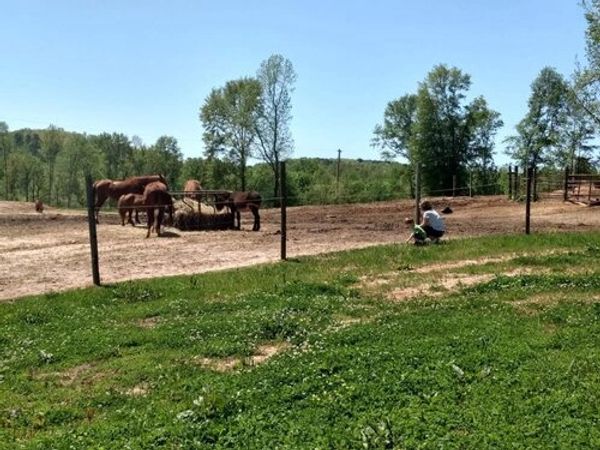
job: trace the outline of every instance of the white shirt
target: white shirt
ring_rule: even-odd
[[[434,210],[428,210],[423,213],[423,221],[428,223],[432,228],[438,231],[446,231],[445,223],[443,218]]]

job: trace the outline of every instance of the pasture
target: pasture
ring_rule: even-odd
[[[136,281],[38,296],[0,305],[0,449],[83,448],[366,448],[593,448],[600,445],[599,416],[600,290],[600,231],[452,239],[440,246],[386,245],[198,275]]]
[[[263,209],[261,232],[252,232],[252,214],[242,213],[242,231],[210,231],[188,232],[167,228],[165,237],[144,240],[145,227],[121,226],[118,214],[101,211],[98,232],[101,279],[106,283],[170,275],[189,274],[275,261],[279,259],[279,210]],[[25,295],[53,292],[91,285],[90,251],[88,241],[88,226],[83,211],[59,210],[47,207],[43,214],[36,213],[32,203],[0,202],[0,301]],[[288,257],[294,257],[403,241],[407,234],[401,219],[414,213],[412,200],[363,204],[295,207],[288,209]],[[521,233],[524,228],[524,205],[499,197],[490,197],[433,199],[434,205],[440,209],[450,204],[455,212],[446,216],[449,232],[446,239],[505,233]],[[586,231],[600,228],[600,209],[586,208],[554,200],[545,200],[532,206],[532,229],[534,233],[542,231]]]

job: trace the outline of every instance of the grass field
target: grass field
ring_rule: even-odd
[[[74,449],[97,448],[368,448],[598,448],[600,442],[600,233],[481,237],[426,247],[389,245],[222,272],[136,282],[34,297],[0,305],[0,448]]]

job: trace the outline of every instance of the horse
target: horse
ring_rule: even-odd
[[[44,206],[41,200],[39,200],[39,199],[35,201],[35,211],[39,213],[43,213],[44,207]]]
[[[197,191],[202,190],[201,184],[198,180],[190,179],[185,182],[184,189],[184,196],[192,199],[198,202],[201,200],[201,196]]]
[[[95,202],[95,211],[96,223],[99,223],[98,217],[100,208],[109,197],[117,201],[122,195],[131,193],[136,194],[143,194],[145,186],[151,182],[160,181],[166,185],[166,179],[161,175],[148,175],[144,176],[130,177],[122,181],[118,180],[115,181],[107,179],[103,179],[95,182],[93,187]],[[136,221],[139,223],[138,215],[136,210]]]
[[[147,214],[147,233],[146,238],[150,237],[151,232],[153,225],[157,236],[160,236],[160,227],[163,220],[165,208],[169,208],[169,218],[166,224],[171,225],[173,222],[173,201],[171,195],[168,193],[166,184],[159,181],[149,183],[145,187],[143,197],[143,204],[145,205]],[[155,210],[158,209],[158,214],[156,220],[156,224],[154,224],[155,218]]]
[[[125,218],[128,212],[129,215],[128,222],[133,226],[135,226],[132,217],[133,210],[135,210],[137,215],[139,209],[141,209],[144,205],[144,200],[143,195],[135,194],[123,194],[119,199],[117,205],[123,227],[125,224]]]
[[[241,228],[240,211],[249,209],[252,213],[254,217],[254,222],[252,231],[260,231],[260,218],[258,210],[260,209],[262,199],[259,193],[255,191],[248,191],[244,192],[239,191],[233,192],[215,194],[215,206],[217,211],[221,211],[224,207],[228,207],[235,216],[238,225],[234,227],[239,230]]]

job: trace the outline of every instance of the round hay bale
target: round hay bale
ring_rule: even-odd
[[[226,208],[219,212],[211,205],[199,202],[189,198],[174,201],[173,226],[183,231],[200,230],[220,230],[233,228],[234,224],[233,214]]]

